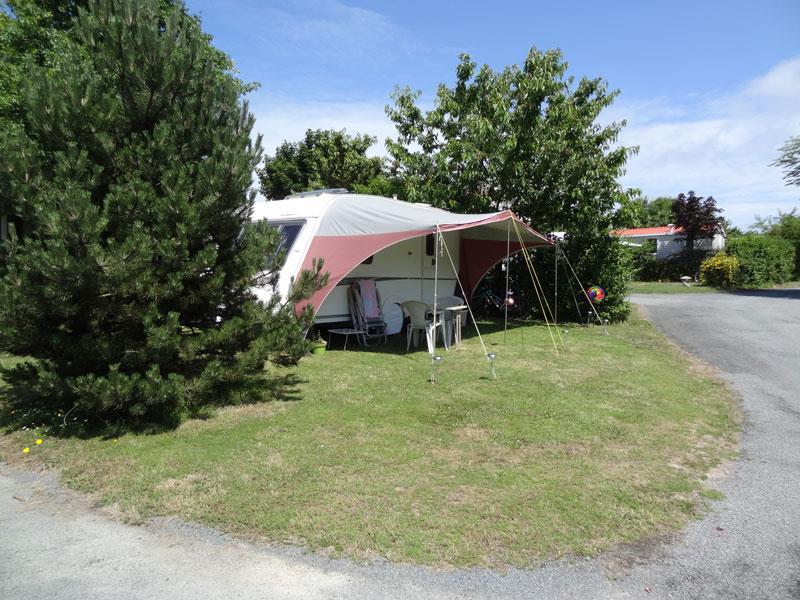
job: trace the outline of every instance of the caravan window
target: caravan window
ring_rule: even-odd
[[[428,234],[425,238],[425,252],[427,256],[434,256],[435,252],[435,240],[433,234]]]
[[[292,248],[304,224],[303,222],[293,222],[291,223],[269,223],[270,226],[278,230],[280,236],[280,240],[277,249],[277,254],[282,254],[285,260]]]

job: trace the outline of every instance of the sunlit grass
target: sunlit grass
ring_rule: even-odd
[[[647,294],[654,293],[673,294],[677,293],[681,294],[686,293],[694,294],[697,293],[716,293],[721,291],[719,289],[709,286],[701,285],[698,283],[693,283],[688,287],[681,282],[655,282],[633,281],[629,283],[629,288],[631,293],[640,293]]]
[[[436,384],[429,383],[431,361],[424,351],[405,354],[404,341],[344,351],[331,351],[304,359],[298,367],[274,370],[286,382],[281,401],[221,410],[211,419],[190,421],[174,432],[155,435],[127,435],[118,440],[45,439],[41,446],[31,446],[36,432],[20,432],[0,438],[0,457],[7,462],[30,464],[41,461],[61,469],[67,484],[90,493],[131,521],[169,514],[249,537],[298,544],[358,558],[376,557],[438,565],[527,565],[566,554],[592,554],[616,544],[672,531],[703,512],[704,499],[717,494],[703,487],[704,474],[733,450],[737,425],[735,405],[728,390],[669,344],[652,326],[634,315],[629,323],[610,327],[607,337],[600,328],[569,327],[565,349],[556,356],[546,329],[540,325],[512,328],[507,336],[487,324],[486,349],[497,354],[495,382],[477,338],[471,335],[460,350],[443,351]]]

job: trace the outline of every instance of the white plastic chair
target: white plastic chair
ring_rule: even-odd
[[[429,354],[433,354],[434,348],[434,344],[435,328],[443,331],[441,319],[437,319],[434,329],[433,320],[427,317],[432,308],[424,302],[411,300],[404,302],[401,305],[404,311],[410,318],[410,322],[406,328],[407,342],[407,352],[410,348],[413,336],[415,348],[417,346],[418,334],[419,331],[424,331],[426,336],[427,345]],[[445,338],[445,348],[449,347]]]
[[[444,315],[444,334],[448,345],[453,342],[455,329],[455,318],[460,318],[462,327],[466,324],[466,313],[462,311],[457,313],[453,311],[445,310],[450,307],[465,305],[466,303],[462,298],[455,296],[444,296],[437,299],[437,309],[442,308]]]

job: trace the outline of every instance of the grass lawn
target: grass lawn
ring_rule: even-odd
[[[643,294],[658,293],[670,294],[681,293],[722,293],[725,291],[712,287],[693,283],[690,287],[686,287],[682,282],[655,282],[633,281],[629,283],[630,292]],[[772,289],[800,288],[800,280],[796,280],[774,285]]]
[[[780,289],[788,289],[786,288],[793,289],[800,288],[800,280],[794,280],[792,281],[788,281],[783,283],[777,284],[773,287]]]
[[[497,381],[492,381],[476,337],[467,338],[464,348],[445,353],[435,386],[428,382],[431,361],[423,350],[405,355],[401,340],[363,350],[331,351],[304,359],[298,367],[275,369],[286,385],[279,399],[261,404],[224,409],[208,420],[194,420],[169,433],[86,440],[46,438],[41,446],[33,445],[37,432],[24,431],[0,436],[0,460],[19,465],[47,464],[61,470],[65,483],[91,494],[124,518],[136,522],[158,515],[173,515],[251,538],[299,544],[336,555],[454,566],[534,565],[542,560],[569,554],[592,554],[618,544],[676,530],[704,512],[705,500],[719,495],[702,484],[707,472],[734,451],[739,419],[729,390],[668,343],[652,326],[635,315],[627,324],[610,327],[608,337],[598,328],[571,327],[566,351],[555,356],[546,328],[536,325],[510,330],[505,346],[502,332],[487,325],[486,345],[496,354]]]
[[[685,286],[682,282],[655,282],[633,281],[629,283],[630,292],[643,294],[658,293],[672,294],[679,293],[720,293],[719,289],[694,283],[689,287]]]

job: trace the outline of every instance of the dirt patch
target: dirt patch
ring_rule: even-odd
[[[156,486],[156,489],[160,491],[169,492],[177,491],[181,493],[188,492],[201,485],[205,484],[208,480],[207,476],[202,474],[192,473],[179,478],[169,478],[163,481]]]
[[[662,534],[619,545],[613,549],[600,555],[598,559],[610,579],[618,579],[627,575],[634,567],[649,564],[665,556],[669,548],[669,544],[673,543],[677,538],[676,534]]]
[[[482,441],[489,438],[489,433],[487,430],[474,426],[469,425],[458,429],[455,433],[456,438],[462,441]]]
[[[458,505],[477,506],[484,505],[487,494],[485,490],[476,486],[464,485],[460,485],[449,493],[446,498],[447,503],[453,505]]]

